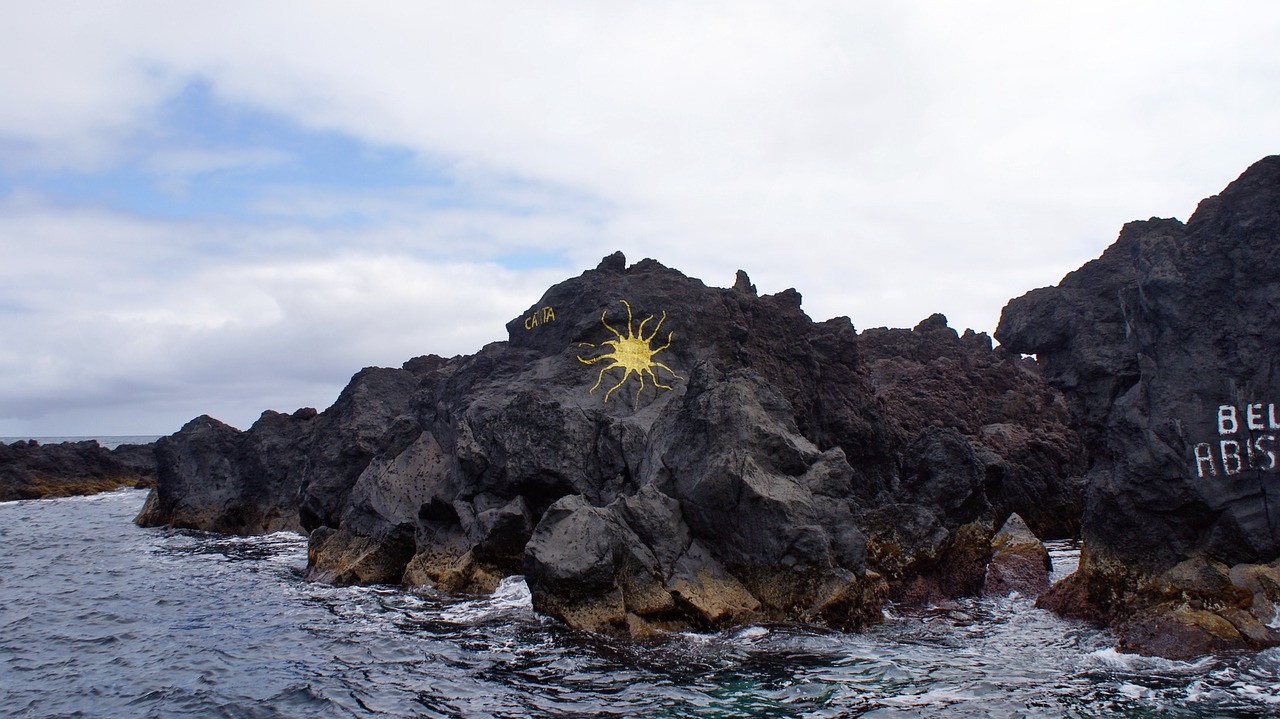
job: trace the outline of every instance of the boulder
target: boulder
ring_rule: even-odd
[[[35,440],[24,440],[8,444],[0,443],[0,501],[90,494],[125,487],[149,487],[155,482],[156,466],[153,445],[123,445],[113,450],[104,449],[96,440],[42,444]]]
[[[1274,260],[1280,233],[1280,155],[1258,161],[1220,194],[1202,201],[1188,223],[1158,218],[1126,224],[1113,246],[1053,287],[1036,290],[1007,304],[995,336],[1009,351],[1036,355],[1046,380],[1066,395],[1086,448],[1088,467],[1082,534],[1085,549],[1078,573],[1041,598],[1044,605],[1112,625],[1121,634],[1121,646],[1134,651],[1169,654],[1175,642],[1155,641],[1163,630],[1176,631],[1195,652],[1274,644],[1269,634],[1231,623],[1245,591],[1229,577],[1280,558],[1280,503],[1270,500],[1280,478],[1280,361],[1274,351],[1274,338],[1280,336],[1280,264]],[[1204,582],[1205,572],[1187,572],[1187,561],[1220,568],[1221,582]]]
[[[1000,596],[1016,592],[1025,597],[1036,597],[1049,587],[1049,577],[1052,570],[1050,555],[1042,542],[1029,528],[1019,515],[1015,514],[1010,516],[992,540],[992,558],[986,569],[983,594],[990,596]]]

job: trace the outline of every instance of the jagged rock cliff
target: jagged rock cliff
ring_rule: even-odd
[[[1007,304],[995,337],[1012,351],[1037,354],[1047,381],[1067,394],[1089,454],[1088,488],[1083,526],[1084,549],[1080,570],[1041,601],[1060,612],[1115,626],[1126,649],[1176,656],[1280,643],[1272,603],[1280,600],[1280,411],[1280,360],[1276,352],[1280,326],[1280,156],[1258,161],[1219,195],[1204,200],[1186,224],[1168,218],[1129,223],[1102,256],[1068,275],[1055,287],[1036,290]]]
[[[881,330],[859,336],[847,317],[815,323],[803,313],[795,290],[761,297],[741,271],[733,288],[714,288],[649,259],[630,266],[618,252],[580,276],[558,284],[507,326],[508,338],[465,358],[418,357],[398,369],[365,369],[325,413],[268,414],[245,433],[201,417],[160,443],[160,484],[139,521],[239,532],[268,531],[291,515],[310,536],[309,575],[334,583],[401,583],[461,591],[489,591],[505,575],[524,573],[538,610],[591,630],[640,634],[656,628],[707,628],[768,619],[802,620],[855,628],[877,620],[886,595],[917,602],[981,591],[994,525],[1016,509],[1050,533],[1070,532],[1078,515],[1080,447],[1063,400],[1029,364],[969,332],[961,338],[937,315],[913,330]]]

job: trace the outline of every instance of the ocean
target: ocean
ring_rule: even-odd
[[[972,599],[918,611],[889,606],[883,623],[860,635],[792,625],[751,626],[710,634],[676,634],[638,643],[581,633],[534,613],[522,579],[509,577],[492,597],[422,595],[391,586],[338,588],[303,581],[307,542],[293,533],[243,538],[188,531],[139,528],[131,523],[147,492],[129,489],[95,496],[0,503],[0,717],[236,717],[512,717],[1272,717],[1280,715],[1280,650],[1183,662],[1118,654],[1108,633],[1056,618],[1020,597]],[[1053,544],[1057,576],[1071,571],[1077,553],[1068,543]]]

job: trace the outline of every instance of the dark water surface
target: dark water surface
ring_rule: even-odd
[[[1131,657],[1112,652],[1108,635],[1051,617],[1020,598],[966,601],[951,608],[892,614],[884,624],[862,635],[775,626],[745,628],[712,635],[676,635],[648,644],[608,640],[572,631],[532,613],[524,583],[510,580],[489,598],[424,597],[393,588],[334,588],[304,582],[305,540],[291,534],[247,539],[136,527],[130,523],[146,493],[126,490],[92,497],[0,503],[0,716],[47,717],[1259,717],[1280,715],[1280,651],[1186,662]]]

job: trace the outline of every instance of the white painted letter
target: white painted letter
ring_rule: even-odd
[[[1269,404],[1269,429],[1274,430],[1280,430],[1280,422],[1277,422],[1275,407],[1275,404]]]
[[[1221,405],[1218,410],[1218,425],[1220,434],[1234,434],[1238,429],[1237,415],[1235,406],[1231,405]]]
[[[1200,443],[1195,446],[1194,451],[1198,475],[1200,477],[1204,477],[1205,473],[1204,469],[1207,462],[1210,476],[1216,476],[1217,474],[1211,451],[1211,447],[1209,443]]]
[[[1243,462],[1239,453],[1240,447],[1238,442],[1233,440],[1224,440],[1219,442],[1224,473],[1229,476],[1237,474],[1241,472],[1243,468]],[[1231,465],[1234,461],[1234,467]]]
[[[1263,440],[1273,443],[1276,441],[1275,435],[1264,435],[1256,439],[1254,443],[1256,448],[1260,452],[1265,453],[1269,463],[1266,467],[1260,467],[1264,471],[1270,471],[1276,468],[1277,464],[1277,460],[1276,455],[1273,449],[1267,448],[1262,445]]]
[[[1267,428],[1262,423],[1262,404],[1249,404],[1247,407],[1247,425],[1250,430],[1262,430]]]

